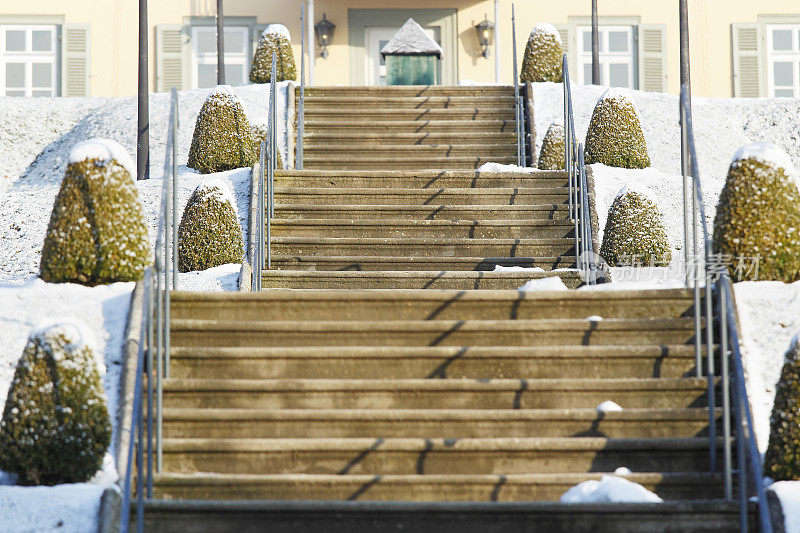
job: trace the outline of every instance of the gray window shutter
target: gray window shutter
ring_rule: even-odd
[[[266,24],[256,24],[250,27],[251,35],[251,47],[249,56],[248,71],[252,63],[260,38],[262,34],[265,30],[267,26]]]
[[[666,53],[666,25],[639,25],[637,29],[638,33],[638,48],[639,90],[654,92],[666,92],[667,88],[666,78],[667,74]]]
[[[156,92],[162,92],[167,91],[174,87],[181,89],[185,88],[185,77],[184,59],[186,54],[184,48],[184,35],[183,26],[177,25],[157,25],[156,30]]]
[[[90,69],[90,24],[62,24],[61,29],[61,96],[68,97],[84,97],[90,95],[89,73]]]
[[[760,85],[761,87],[760,76],[761,70],[760,63],[758,26],[754,23],[742,23],[740,24],[732,24],[733,79],[734,97],[761,97]]]
[[[555,26],[560,35],[562,41],[562,45],[565,53],[569,55],[569,26],[566,24],[557,24],[553,26]]]

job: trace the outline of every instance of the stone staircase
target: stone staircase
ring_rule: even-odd
[[[341,170],[474,169],[489,161],[508,164],[516,163],[514,93],[512,87],[435,87],[315,87],[306,89],[305,108],[304,168]]]

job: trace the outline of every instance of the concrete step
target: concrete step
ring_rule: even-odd
[[[195,319],[210,320],[222,317],[232,321],[280,320],[329,320],[332,316],[342,320],[439,320],[581,318],[600,316],[607,318],[675,318],[689,315],[693,305],[693,295],[689,289],[612,291],[538,291],[534,292],[506,291],[431,291],[421,290],[353,291],[349,290],[305,291],[275,289],[258,293],[205,293],[171,292],[171,318],[176,319]]]
[[[407,96],[383,95],[379,96],[327,95],[322,96],[306,95],[304,104],[306,113],[313,110],[331,108],[346,108],[358,112],[367,109],[413,109],[417,110],[440,109],[511,108],[513,111],[514,101],[513,93],[498,95],[430,96]]]
[[[512,437],[589,437],[658,439],[706,436],[709,418],[707,408],[671,409],[626,409],[622,411],[600,413],[593,409],[545,409],[537,410],[441,409],[413,410],[345,409],[212,409],[164,408],[164,438],[226,438],[230,439],[271,438],[342,438],[407,437],[456,439],[504,436]]]
[[[487,438],[465,439],[418,438],[334,439],[213,439],[209,438],[181,439],[164,439],[163,458],[165,471],[172,473],[212,472],[220,474],[330,474],[349,475],[372,474],[388,475],[493,474],[533,473],[542,474],[611,472],[623,465],[635,472],[697,472],[710,471],[708,438],[630,439],[583,438]]]
[[[310,205],[302,203],[279,203],[275,205],[275,216],[284,219],[296,219],[300,218],[313,219],[343,219],[347,220],[366,219],[454,220],[522,220],[527,222],[558,219],[565,220],[569,218],[568,205],[443,205],[439,202],[428,205],[360,205],[356,204],[338,205]]]
[[[529,222],[517,220],[470,221],[387,219],[334,220],[328,219],[305,219],[301,220],[273,219],[271,223],[272,236],[317,237],[353,237],[357,238],[406,237],[463,238],[573,238],[575,232],[573,222],[565,220],[542,220]]]
[[[559,188],[568,187],[568,176],[562,171],[537,171],[529,173],[504,173],[467,171],[328,171],[327,170],[275,171],[275,181],[277,186],[321,188],[325,187],[342,188],[415,188],[419,189],[440,188],[495,188],[510,187],[533,188]]]
[[[577,271],[547,272],[491,272],[469,271],[321,271],[294,270],[270,270],[262,272],[263,289],[367,289],[371,290],[392,289],[434,289],[457,290],[516,290],[530,280],[558,276],[568,288],[576,288],[583,283]]]
[[[677,531],[689,533],[713,533],[739,531],[739,503],[707,499],[689,501],[667,501],[660,503],[630,503],[564,504],[556,502],[415,502],[345,501],[215,501],[145,500],[145,531],[161,533],[217,533],[222,532],[245,533],[294,533],[300,529],[307,533],[347,533],[381,531],[412,531],[416,533],[501,533],[512,531],[592,533],[639,533],[643,531]],[[758,527],[755,502],[748,505],[749,530],[756,531]],[[719,490],[706,483],[710,492],[703,498],[720,498]],[[135,509],[132,513],[131,523],[135,524]]]
[[[258,379],[409,379],[446,378],[495,379],[524,377],[528,379],[558,379],[591,376],[597,378],[673,378],[694,375],[695,364],[694,347],[690,345],[584,345],[512,347],[506,346],[439,346],[421,347],[399,346],[352,346],[276,347],[242,347],[176,346],[173,339],[171,354],[171,378]]]
[[[418,158],[473,156],[478,155],[485,157],[507,157],[516,156],[516,145],[510,142],[485,144],[467,144],[462,142],[451,144],[401,144],[389,145],[383,144],[354,146],[350,144],[324,145],[318,145],[310,144],[304,147],[304,161],[311,160],[321,157],[335,158],[348,156],[352,159],[355,153],[360,158],[374,159],[387,157]]]
[[[424,145],[463,144],[477,145],[507,143],[516,144],[516,131],[497,132],[469,131],[454,132],[450,131],[432,132],[428,131],[414,132],[393,132],[380,129],[376,132],[362,132],[354,131],[344,135],[339,132],[320,131],[304,134],[304,146],[311,147],[318,147],[334,145],[348,146],[360,148],[366,145]]]
[[[575,484],[591,479],[600,479],[601,474],[433,475],[354,475],[350,476],[311,474],[267,475],[242,474],[236,475],[163,473],[155,476],[155,497],[161,498],[240,500],[256,499],[267,500],[289,499],[300,500],[357,500],[424,501],[554,501]],[[631,475],[626,478],[653,490],[663,498],[673,500],[701,499],[718,493],[722,482],[721,473],[649,473]]]
[[[346,118],[333,119],[325,117],[313,118],[306,117],[304,131],[309,134],[320,133],[345,137],[355,134],[422,133],[443,133],[452,134],[469,133],[478,134],[501,133],[516,135],[515,121],[513,117],[509,119],[492,118],[488,119],[484,118],[459,120],[424,120],[402,119],[384,120],[368,123],[353,120]]]
[[[414,109],[380,108],[376,107],[356,110],[345,107],[339,108],[330,106],[310,108],[305,110],[305,118],[309,120],[342,120],[366,123],[404,120],[417,121],[440,120],[471,120],[486,119],[515,121],[514,106],[496,107],[463,107],[448,109]]]
[[[323,256],[301,255],[272,255],[272,269],[331,271],[351,271],[355,270],[374,271],[442,270],[451,271],[493,271],[497,265],[530,268],[541,268],[548,270],[566,268],[575,269],[575,256],[543,257],[511,257],[411,257],[389,256]]]
[[[438,157],[415,157],[411,159],[404,157],[356,157],[344,155],[338,156],[328,155],[304,156],[304,168],[309,169],[332,170],[403,170],[436,169],[442,170],[453,169],[461,170],[476,169],[488,162],[492,162],[504,164],[516,164],[516,155],[510,156],[462,156]]]
[[[323,86],[305,87],[305,97],[316,97],[320,96],[331,97],[387,97],[396,98],[433,97],[452,96],[456,97],[473,96],[514,96],[513,86],[492,85],[468,86],[417,85],[415,86]],[[296,97],[299,98],[299,86],[296,90]]]
[[[694,337],[694,320],[688,317],[671,319],[606,319],[598,322],[582,319],[488,320],[384,321],[261,321],[255,322],[172,319],[172,342],[174,346],[201,347],[322,346],[533,346],[619,344],[688,344]]]
[[[455,239],[433,238],[326,238],[281,236],[272,238],[271,253],[282,255],[353,256],[380,255],[387,256],[424,257],[443,256],[474,257],[557,256],[574,254],[575,244],[573,239]]]
[[[275,204],[290,203],[294,204],[319,205],[425,205],[435,204],[460,205],[541,205],[564,204],[568,203],[569,191],[563,188],[448,188],[428,189],[379,187],[375,188],[344,188],[324,187],[318,188],[296,187],[279,187],[275,186]],[[343,217],[348,216],[342,212]]]
[[[703,378],[531,379],[476,379],[312,380],[307,379],[227,380],[210,378],[206,379],[167,378],[163,386],[165,407],[189,408],[326,409],[431,409],[519,409],[592,408],[609,399],[624,408],[681,408],[706,406],[707,381]]]

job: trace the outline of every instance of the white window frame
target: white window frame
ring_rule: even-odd
[[[792,90],[792,96],[785,95],[782,97],[800,97],[800,24],[766,24],[767,60],[767,73],[768,93],[770,97],[778,97],[775,93],[779,90]],[[793,65],[793,82],[792,86],[777,86],[775,83],[775,75],[774,66],[776,62],[791,62]],[[792,51],[782,51],[774,50],[773,37],[773,30],[791,30],[792,34]]]
[[[243,36],[243,51],[231,51],[225,48],[224,59],[225,65],[242,65],[243,80],[229,80],[226,75],[225,83],[229,85],[247,85],[251,61],[250,53],[251,30],[249,26],[231,25],[224,28],[224,32],[241,32]],[[216,26],[204,25],[191,25],[190,29],[191,45],[191,61],[190,82],[192,88],[198,88],[198,65],[217,65],[217,56],[216,51],[212,52],[199,53],[197,47],[199,40],[197,35],[200,31],[213,33],[216,40]]]
[[[637,65],[638,67],[637,52],[636,26],[630,25],[599,25],[599,37],[600,51],[599,55],[601,84],[608,86],[610,79],[610,64],[624,64],[628,66],[628,76],[629,84],[627,88],[638,89]],[[585,65],[592,65],[592,51],[584,51],[584,34],[591,34],[591,26],[577,25],[577,53],[578,63],[577,67],[578,80],[579,84],[588,85],[592,83],[591,78],[586,79],[585,72]],[[609,52],[609,32],[626,32],[628,39],[628,52]]]
[[[35,95],[39,96],[59,96],[59,61],[58,38],[58,25],[32,24],[5,24],[0,26],[0,96],[6,96],[8,88],[6,86],[6,64],[11,63],[23,63],[25,67],[25,83],[24,87],[10,89],[14,91],[24,90],[24,95],[13,95],[17,96],[34,97],[34,92],[49,91],[50,95]],[[47,87],[33,87],[33,77],[32,73],[34,64],[49,64],[51,71],[51,85]],[[26,32],[26,49],[22,51],[6,51],[6,30]],[[51,31],[51,50],[46,52],[32,51],[32,35],[34,31]]]

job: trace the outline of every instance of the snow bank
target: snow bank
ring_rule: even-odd
[[[526,291],[545,291],[568,290],[568,289],[560,277],[555,276],[530,280],[517,290],[528,292]]]
[[[287,27],[281,24],[273,23],[275,24],[269,24],[266,28],[262,33],[262,37],[270,35],[277,35],[283,37],[291,42],[290,32]]]
[[[510,164],[502,164],[494,162],[488,162],[478,167],[478,172],[519,172],[530,173],[537,172],[537,169],[530,167],[522,167]]]
[[[61,533],[84,533],[97,530],[100,502],[104,487],[90,484],[69,484],[45,487],[0,486],[0,514],[3,531],[14,532],[57,531]]]
[[[596,407],[596,411],[601,412],[614,412],[621,411],[624,409],[613,401],[608,400],[601,403]]]
[[[544,22],[540,22],[534,27],[529,36],[529,40],[534,39],[535,35],[540,33],[554,36],[559,43],[563,44],[560,34],[556,28],[552,24]]]
[[[624,502],[659,503],[663,501],[660,497],[638,484],[617,476],[603,475],[601,480],[589,480],[581,483],[571,488],[560,497],[560,503],[615,503]]]
[[[135,179],[136,175],[136,166],[125,148],[115,141],[108,139],[97,138],[82,142],[74,146],[70,152],[68,160],[70,164],[81,162],[88,159],[95,159],[106,162],[116,161],[120,165]]]
[[[800,532],[800,481],[781,481],[773,484],[768,488],[779,498],[784,516],[784,531],[787,533],[796,533]]]
[[[179,289],[183,291],[204,292],[229,292],[238,290],[238,280],[241,264],[237,263],[233,263],[211,268],[204,271],[198,271],[182,273],[178,272],[178,283]]]
[[[539,267],[531,267],[511,266],[495,265],[494,272],[519,272],[542,273],[546,271],[543,268]]]

